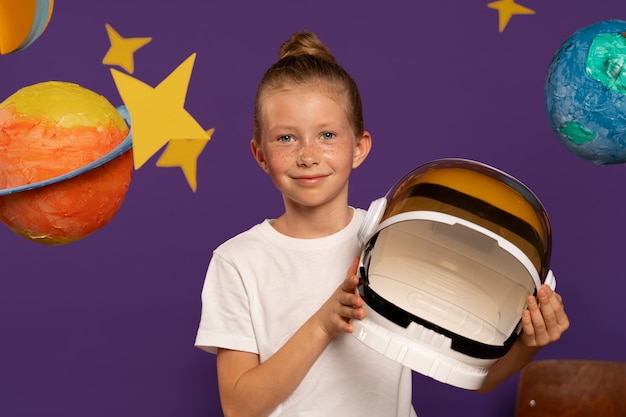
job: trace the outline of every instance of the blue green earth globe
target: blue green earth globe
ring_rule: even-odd
[[[617,164],[626,162],[626,21],[618,20],[609,20],[594,24],[579,30],[564,42],[553,57],[548,70],[544,88],[545,105],[551,127],[568,150],[575,155],[599,165]]]

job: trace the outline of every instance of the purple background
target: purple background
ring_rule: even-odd
[[[122,104],[107,66],[101,63],[109,45],[104,23],[109,23],[123,37],[153,37],[152,42],[135,53],[135,77],[154,87],[193,52],[198,52],[185,107],[204,128],[215,127],[213,138],[198,160],[198,192],[192,193],[179,169],[155,168],[156,157],[135,173],[125,201],[111,223],[88,238],[66,246],[48,247],[28,241],[0,226],[0,417],[221,416],[213,357],[192,347],[200,311],[200,291],[211,251],[224,240],[266,218],[281,214],[281,198],[248,152],[254,94],[263,71],[276,59],[279,45],[295,30],[313,29],[361,86],[367,128],[374,137],[373,154],[353,175],[351,204],[366,208],[371,200],[382,196],[395,181],[415,166],[439,157],[456,156],[476,159],[507,171],[528,185],[541,198],[551,219],[554,237],[552,263],[573,326],[559,342],[542,350],[538,358],[584,358],[625,360],[624,303],[625,167],[599,167],[569,154],[550,129],[543,105],[543,82],[551,57],[565,39],[580,28],[602,20],[626,18],[624,0],[525,0],[520,3],[536,11],[534,16],[514,16],[504,32],[499,34],[497,12],[487,7],[488,0],[410,1],[253,1],[57,0],[51,22],[43,36],[25,51],[0,57],[0,100],[22,87],[49,80],[72,81],[106,96],[114,105]],[[414,374],[414,402],[420,417],[451,416],[513,416],[517,374],[491,394],[479,395]]]

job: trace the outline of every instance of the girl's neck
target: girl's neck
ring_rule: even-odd
[[[343,207],[329,209],[298,207],[287,207],[285,213],[273,222],[272,225],[277,231],[287,236],[296,238],[309,239],[325,237],[338,232],[345,228],[351,222],[353,215],[353,209],[346,205],[341,206]]]

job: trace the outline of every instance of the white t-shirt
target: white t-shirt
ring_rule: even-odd
[[[209,265],[202,293],[202,313],[195,345],[214,354],[218,347],[255,353],[259,355],[261,364],[279,349],[307,319],[312,316],[344,280],[349,266],[360,251],[356,236],[365,214],[364,210],[356,209],[352,220],[346,228],[330,236],[314,239],[300,239],[288,237],[276,231],[268,220],[229,240],[216,249]],[[415,416],[411,403],[411,370],[372,350],[349,334],[341,334],[333,339],[292,394],[271,413],[271,417],[339,416],[346,417],[404,417]]]

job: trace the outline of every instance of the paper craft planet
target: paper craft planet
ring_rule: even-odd
[[[40,37],[46,28],[50,20],[52,13],[54,4],[54,0],[0,0],[0,55],[4,55],[22,50],[28,47]]]
[[[561,142],[572,154],[599,165],[626,163],[626,21],[618,20],[609,20],[594,24],[579,30],[564,42],[553,57],[548,69],[544,90],[545,105],[551,127]]]
[[[440,159],[417,167],[397,182],[384,197],[372,202],[359,233],[359,241],[364,245],[359,270],[362,281],[358,289],[365,302],[366,318],[352,321],[355,329],[352,335],[371,348],[417,372],[444,383],[466,389],[477,389],[481,387],[491,365],[507,353],[521,331],[521,318],[527,299],[544,283],[554,288],[556,282],[549,266],[551,247],[551,229],[545,210],[535,195],[519,181],[507,174],[490,166],[466,159]]]
[[[16,233],[30,240],[49,245],[70,243],[85,237],[107,224],[122,204],[131,180],[133,168],[131,146],[131,137],[127,123],[128,115],[123,107],[116,109],[103,97],[90,90],[73,83],[50,81],[22,88],[0,104],[0,220]]]

